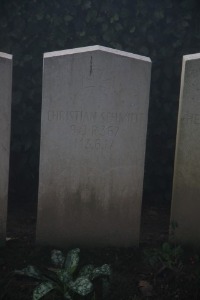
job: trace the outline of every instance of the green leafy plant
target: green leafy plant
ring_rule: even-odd
[[[161,245],[161,247],[145,251],[145,256],[151,266],[159,265],[161,263],[164,268],[175,269],[173,268],[179,269],[182,267],[183,249],[180,245],[177,245],[175,238],[175,232],[178,227],[178,225],[176,221],[172,221],[170,225],[171,229],[170,230],[170,234],[171,242],[173,243],[165,242]]]
[[[167,242],[166,242],[162,244],[160,248],[157,248],[145,251],[144,253],[146,258],[151,266],[153,266],[161,264],[161,265],[170,269],[176,268],[180,268],[182,264],[183,249],[182,248],[180,245],[174,246]]]
[[[21,270],[16,270],[15,274],[23,275],[31,277],[42,282],[35,287],[33,294],[33,300],[38,300],[45,296],[52,291],[56,291],[65,299],[73,299],[74,295],[85,296],[91,293],[94,289],[93,283],[92,283],[95,279],[100,277],[105,280],[109,281],[109,277],[111,274],[110,266],[106,264],[96,268],[92,265],[87,265],[82,268],[78,271],[79,255],[80,249],[76,248],[68,252],[66,258],[60,250],[53,250],[51,253],[51,260],[54,268],[42,270],[30,265],[25,268]]]

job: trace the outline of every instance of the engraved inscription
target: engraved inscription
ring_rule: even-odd
[[[184,113],[182,117],[181,118],[181,122],[185,122],[183,123],[189,124],[200,125],[200,114]]]
[[[98,112],[94,111],[86,111],[78,110],[74,111],[48,111],[48,122],[57,122],[66,124],[66,128],[69,130],[71,138],[73,136],[73,143],[77,148],[81,148],[86,150],[101,151],[106,152],[111,150],[114,144],[116,138],[120,131],[121,125],[129,126],[133,126],[140,122],[144,115],[145,114],[140,113],[130,112],[122,112],[102,111]]]
[[[119,130],[119,126],[106,126],[102,125],[100,126],[98,125],[94,125],[88,126],[84,124],[71,124],[70,127],[71,131],[73,134],[83,136],[88,135],[96,137],[105,137],[103,136],[115,137],[117,134]]]
[[[102,139],[86,138],[83,138],[79,139],[75,139],[75,145],[84,149],[89,150],[97,150],[106,151],[111,150],[111,149],[113,145],[114,140],[112,139]]]
[[[95,121],[97,117],[97,112],[71,111],[49,111],[48,114],[48,121],[72,121],[76,122],[87,121]]]
[[[48,114],[48,121],[59,121],[66,122],[70,121],[75,122],[81,122],[88,121],[86,122],[99,121],[103,121],[109,123],[114,123],[112,122],[121,123],[125,122],[130,123],[137,123],[144,115],[143,113],[127,112],[124,113],[120,112],[99,112],[75,111],[49,111]]]

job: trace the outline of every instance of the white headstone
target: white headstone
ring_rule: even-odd
[[[8,189],[9,167],[10,138],[11,109],[12,80],[12,56],[8,54],[2,53],[0,51],[0,108],[1,106],[0,113],[0,244],[5,244],[6,232],[7,208]]]
[[[125,52],[99,46],[93,46],[49,53],[44,54],[43,89],[39,183],[39,191],[37,233],[36,238],[38,243],[62,246],[132,246],[138,244],[139,238],[145,152],[150,80],[151,62],[149,58],[144,57]]]
[[[173,193],[171,217],[171,222],[176,222],[178,226],[174,232],[176,240],[185,243],[200,244],[200,54],[183,56],[182,72],[179,109],[176,151],[174,172]]]

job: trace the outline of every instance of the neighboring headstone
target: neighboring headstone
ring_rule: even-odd
[[[49,53],[44,54],[43,87],[42,117],[41,124],[41,144],[39,182],[39,193],[37,231],[36,239],[38,243],[62,246],[130,246],[137,245],[139,240],[140,220],[142,196],[147,123],[151,65],[151,59],[129,53],[99,46],[86,47]]]
[[[12,56],[8,54],[2,53],[0,51],[0,245],[5,244],[6,234],[7,207],[8,189],[9,167],[10,138],[11,111],[11,105],[12,83]]]
[[[180,95],[177,137],[174,173],[173,193],[171,217],[172,233],[174,234],[177,241],[188,244],[200,244],[200,54],[189,55],[183,56],[182,73]],[[176,223],[178,227],[174,231],[173,223]]]

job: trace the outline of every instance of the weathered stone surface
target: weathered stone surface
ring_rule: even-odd
[[[140,218],[143,184],[145,150],[150,81],[151,59],[129,53],[99,46],[93,46],[44,54],[43,89],[39,186],[38,216],[37,227],[37,242],[41,244],[51,244],[59,246],[130,246],[137,245],[139,240]]]
[[[179,109],[178,124],[175,162],[174,173],[173,193],[171,217],[171,222],[176,222],[178,226],[175,231],[175,236],[178,241],[185,243],[200,244],[200,54],[189,55],[183,56],[182,72]]]
[[[10,141],[10,134],[11,112],[11,105],[12,83],[12,56],[8,54],[2,53],[0,51],[0,108],[1,106],[0,113],[0,140],[1,138],[0,147],[0,245],[4,244],[6,236],[6,231],[7,209],[8,186],[9,170],[9,163]]]

